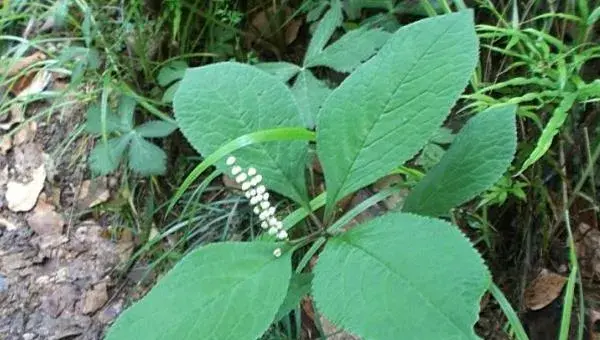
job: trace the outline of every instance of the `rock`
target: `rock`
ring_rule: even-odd
[[[46,175],[44,164],[42,164],[32,172],[32,180],[27,183],[22,183],[12,180],[7,183],[7,190],[5,196],[9,210],[16,212],[21,212],[30,211],[35,205],[39,195],[43,188]]]
[[[95,286],[92,290],[86,292],[82,309],[83,314],[88,314],[96,312],[98,310],[107,302],[108,298],[107,290],[105,282],[101,282]]]
[[[40,236],[53,235],[58,235],[62,234],[63,228],[65,222],[61,215],[54,211],[55,208],[51,205],[41,200],[36,206],[33,213],[27,220],[28,225]]]

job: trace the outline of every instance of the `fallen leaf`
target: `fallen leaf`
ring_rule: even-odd
[[[13,63],[11,60],[7,61],[0,69],[0,73],[6,77],[10,77],[16,75],[24,69],[30,66],[35,63],[46,59],[46,55],[42,52],[38,51],[26,57],[20,59]]]
[[[102,203],[106,202],[110,197],[110,193],[106,177],[98,177],[98,178],[83,181],[80,188],[78,198],[78,204],[80,208],[91,208]]]
[[[106,283],[102,282],[96,285],[95,285],[93,289],[86,292],[82,309],[83,314],[88,314],[96,312],[98,310],[107,302],[108,298]]]
[[[559,297],[566,282],[567,278],[552,272],[544,268],[540,273],[530,284],[525,291],[524,298],[525,296],[525,306],[531,310],[539,310],[550,304],[552,302]]]
[[[12,140],[11,136],[7,135],[4,135],[0,137],[0,155],[6,155],[6,154],[12,147]]]
[[[246,43],[249,47],[256,41],[262,39],[269,39],[275,37],[278,33],[283,32],[283,37],[287,45],[291,44],[297,38],[299,30],[302,25],[302,20],[294,19],[287,21],[287,19],[293,15],[294,10],[287,6],[281,8],[283,9],[271,8],[258,12],[252,19],[250,25],[250,31],[247,36]],[[281,27],[284,22],[285,26]]]
[[[55,207],[48,203],[44,200],[40,199],[35,207],[33,214],[26,219],[28,224],[39,236],[58,235],[62,234],[63,228],[65,222],[61,214],[60,214],[55,211]]]
[[[29,86],[18,92],[16,92],[17,98],[31,95],[39,93],[43,91],[47,87],[50,82],[52,78],[52,74],[45,70],[41,70],[35,74],[35,76],[29,85]]]
[[[13,145],[20,145],[34,140],[35,134],[37,130],[37,123],[34,121],[32,121],[27,124],[26,124],[14,135],[13,140]]]
[[[578,259],[580,263],[581,272],[582,276],[588,278],[600,276],[600,230],[596,229],[585,223],[580,223],[574,232],[575,246]]]
[[[19,123],[24,121],[24,117],[25,111],[24,105],[21,103],[14,103],[9,107],[10,115],[9,120],[5,122],[0,124],[0,129],[5,130],[10,130],[14,124]]]
[[[46,175],[45,167],[42,163],[38,168],[34,169],[31,175],[33,179],[27,183],[22,183],[12,180],[7,183],[7,189],[5,195],[6,200],[8,204],[8,207],[11,211],[18,212],[30,211],[34,207],[43,188]]]

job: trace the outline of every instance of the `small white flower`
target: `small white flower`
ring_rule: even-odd
[[[244,194],[246,198],[250,199],[252,196],[250,192],[248,191],[247,190]]]
[[[268,212],[269,211],[262,211],[259,215],[259,219],[268,225],[267,218],[269,217]]]
[[[262,221],[264,222],[261,222],[261,227],[262,229],[266,229],[270,227],[269,226],[267,222],[266,221]]]
[[[260,174],[256,175],[256,176],[252,178],[252,184],[255,186],[259,184],[262,180],[262,176]]]
[[[268,200],[269,198],[269,193],[267,192],[266,191],[263,195],[263,200]]]
[[[260,185],[256,188],[256,192],[260,194],[262,194],[266,192],[266,187],[264,185]]]
[[[257,206],[253,209],[254,214],[259,215],[261,213],[261,209]]]
[[[281,240],[285,239],[289,236],[288,235],[287,231],[282,229],[277,232],[277,238]]]
[[[278,221],[275,217],[270,217],[268,221],[269,225],[273,227],[275,227]]]
[[[268,234],[271,235],[276,235],[278,233],[278,229],[277,229],[274,227],[270,227],[268,231]]]
[[[248,193],[250,196],[251,197],[256,195],[257,193],[257,191],[253,189],[252,189],[248,191]]]
[[[278,258],[282,255],[282,251],[281,248],[277,248],[273,251],[273,255],[277,258]]]
[[[276,208],[275,207],[271,207],[267,210],[268,214],[266,215],[270,216],[274,215],[276,210]]]
[[[242,168],[241,167],[236,165],[237,166],[233,166],[231,170],[232,175],[234,175],[234,176],[238,174],[242,171]]]
[[[233,156],[229,156],[226,161],[226,163],[228,166],[232,166],[236,161],[236,158]]]
[[[250,199],[250,203],[251,205],[255,205],[259,203],[260,201],[257,196],[255,196]]]
[[[264,201],[260,202],[260,205],[262,209],[268,209],[270,207],[270,203],[267,201]]]
[[[245,181],[247,182],[242,183],[241,188],[244,191],[246,191],[250,189],[251,188],[251,184],[250,181]]]
[[[281,229],[283,228],[283,223],[280,221],[278,221],[275,226],[276,228]]]
[[[257,171],[254,167],[250,167],[247,172],[249,176],[253,176],[256,175]]]
[[[236,176],[235,181],[239,184],[240,184],[245,181],[248,177],[246,173],[240,173],[240,174]]]

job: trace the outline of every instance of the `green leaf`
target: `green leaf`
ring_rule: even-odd
[[[306,52],[304,62],[306,66],[306,62],[322,52],[325,46],[337,28],[342,24],[343,16],[340,0],[331,0],[331,6],[320,21],[311,39]]]
[[[273,252],[280,244],[263,242],[241,243],[226,242],[213,244],[194,250],[169,271],[143,299],[121,314],[106,336],[106,340],[129,340],[134,339],[157,340],[190,340],[194,339],[219,340],[227,339],[244,340],[256,340],[268,328],[286,295],[291,274],[290,256],[291,251],[285,253],[279,258],[274,257]]]
[[[274,319],[275,321],[279,321],[287,315],[293,310],[297,308],[303,297],[309,294],[311,287],[311,282],[313,277],[313,273],[294,273],[291,279],[287,294]]]
[[[596,8],[592,11],[592,12],[588,17],[586,22],[588,26],[591,26],[595,24],[598,20],[600,17],[600,6]]]
[[[294,64],[286,62],[269,62],[265,63],[261,63],[253,65],[263,71],[268,73],[278,78],[283,82],[287,82],[298,73],[301,69],[300,67]]]
[[[292,88],[300,113],[305,125],[308,128],[314,128],[315,123],[317,118],[317,114],[322,104],[332,91],[324,82],[318,79],[308,70],[303,70],[298,75]]]
[[[551,118],[543,131],[537,143],[535,148],[524,163],[518,173],[521,173],[538,160],[546,153],[552,144],[554,136],[557,134],[567,118],[568,112],[572,107],[578,95],[577,93],[567,93],[553,112]]]
[[[170,103],[172,102],[177,90],[178,90],[180,82],[175,82],[164,91],[163,96],[160,100],[164,103]]]
[[[490,276],[481,258],[466,238],[453,226],[441,220],[401,213],[390,213],[331,239],[322,253],[314,270],[313,295],[317,308],[335,324],[365,339],[478,339],[472,328],[478,317],[480,299],[490,283]]]
[[[306,67],[323,66],[329,67],[339,72],[351,72],[362,63],[368,59],[380,49],[390,37],[390,33],[377,29],[368,29],[364,27],[349,32],[329,46],[321,53],[305,61]]]
[[[102,176],[111,173],[118,167],[122,157],[122,155],[129,144],[131,138],[131,134],[126,134],[119,137],[110,139],[108,141],[106,145],[102,141],[98,141],[94,149],[90,152],[89,163],[90,168],[95,175]]]
[[[317,151],[324,170],[328,195],[327,212],[331,214],[334,203],[353,191],[373,182],[412,157],[431,137],[440,126],[450,109],[465,87],[477,61],[477,39],[474,28],[472,10],[422,20],[399,29],[383,47],[378,54],[362,65],[354,72],[328,97],[319,113],[317,128]]]
[[[501,107],[491,108],[472,117],[456,137],[454,142],[437,165],[416,185],[406,199],[403,210],[423,215],[438,216],[448,213],[450,209],[467,201],[490,187],[499,180],[510,164],[514,156],[516,148],[516,129],[515,116],[516,106],[510,105]]]
[[[100,105],[93,103],[88,108],[86,115],[86,123],[85,128],[88,133],[97,134],[102,134],[101,111]],[[109,111],[106,115],[106,133],[110,133],[119,131],[126,130],[122,125],[120,118],[114,113]]]
[[[119,104],[117,110],[120,117],[121,124],[126,132],[133,130],[135,108],[137,104],[136,99],[131,96],[126,95],[122,95],[119,100]]]
[[[205,156],[211,154],[223,145],[240,136],[260,130],[282,127],[300,127],[302,123],[292,94],[286,85],[269,75],[251,66],[237,63],[225,62],[197,68],[188,69],[174,100],[175,116],[181,131],[198,152]],[[266,186],[270,189],[293,199],[298,202],[308,201],[305,180],[305,167],[308,149],[307,141],[295,141],[293,142],[277,142],[253,145],[233,153],[242,168],[253,166],[262,174]],[[228,172],[224,158],[216,165],[221,171]]]
[[[161,138],[167,136],[177,129],[177,127],[175,124],[165,121],[157,120],[153,120],[155,121],[150,121],[142,124],[136,127],[135,130],[140,136],[147,138]]]
[[[129,151],[129,168],[140,174],[145,176],[165,174],[166,169],[166,163],[167,155],[161,148],[143,138],[137,133],[134,132]]]
[[[157,79],[158,84],[162,87],[166,87],[177,80],[182,79],[188,66],[187,63],[181,60],[177,60],[168,63],[160,69]]]
[[[439,128],[437,131],[430,140],[432,142],[438,144],[450,144],[454,140],[455,136],[452,130],[448,128],[444,127]]]
[[[434,143],[428,143],[422,150],[420,154],[415,163],[420,166],[427,170],[435,166],[442,158],[445,152],[443,148],[438,145]]]

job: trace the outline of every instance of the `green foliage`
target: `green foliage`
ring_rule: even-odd
[[[480,256],[456,227],[437,219],[405,213],[390,213],[344,232],[341,228],[366,208],[393,193],[396,188],[387,189],[364,201],[335,222],[334,204],[345,196],[383,177],[415,155],[428,141],[447,145],[454,138],[449,130],[439,128],[472,73],[477,57],[477,45],[470,11],[431,18],[406,26],[394,34],[374,57],[360,65],[333,93],[322,87],[310,72],[284,63],[260,65],[277,77],[251,66],[227,62],[187,70],[174,99],[175,117],[185,137],[205,158],[182,184],[184,189],[212,164],[221,172],[229,171],[223,158],[232,153],[242,168],[256,167],[269,188],[296,201],[301,207],[283,220],[283,227],[299,238],[277,244],[265,237],[249,243],[224,243],[202,247],[187,255],[149,294],[120,317],[107,335],[109,340],[122,340],[138,337],[153,339],[257,339],[274,322],[285,319],[311,287],[317,309],[336,324],[367,339],[432,338],[474,339],[480,298],[490,283],[490,276]],[[514,105],[487,110],[471,119],[432,171],[416,187],[408,209],[437,216],[439,208],[430,206],[418,197],[438,193],[442,213],[490,187],[508,167],[515,148]],[[311,118],[316,122],[316,151],[324,171],[326,191],[309,204],[305,176],[309,140],[315,141],[315,134],[301,127]],[[328,50],[325,46],[339,21],[340,1],[334,0],[316,32],[308,56],[315,58]],[[326,203],[326,214],[314,234],[302,235],[293,226]],[[142,145],[142,136],[162,136],[160,124],[143,124],[127,143]],[[304,271],[308,262],[326,242],[313,275]],[[300,261],[292,253],[313,243]],[[105,116],[102,126],[111,126],[121,118]],[[296,74],[298,83],[288,88],[283,82]],[[150,158],[141,152],[135,164]],[[326,102],[315,117],[318,101]],[[352,69],[346,59],[338,64]]]
[[[489,109],[471,118],[455,139],[449,150],[445,154],[439,163],[429,171],[425,177],[415,186],[406,199],[403,210],[409,212],[432,216],[446,215],[450,209],[465,202],[492,185],[501,177],[512,161],[516,148],[515,106],[511,105],[502,107]]]
[[[188,66],[186,62],[179,60],[177,60],[172,62],[168,63],[161,68],[157,77],[157,81],[159,85],[165,89],[165,91],[162,98],[162,102],[169,103],[173,101],[173,98],[179,86],[179,82],[183,77]]]
[[[86,114],[86,131],[91,134],[113,136],[104,142],[103,138],[98,139],[96,147],[91,151],[89,158],[89,165],[93,173],[99,176],[109,174],[117,169],[127,148],[129,147],[128,162],[130,169],[144,176],[163,174],[166,170],[166,155],[163,150],[144,138],[160,138],[168,136],[177,128],[174,124],[164,121],[149,121],[134,128],[134,115],[136,104],[134,99],[127,96],[122,96],[116,112],[108,110],[103,113],[100,105],[94,104],[90,105]]]
[[[311,285],[313,277],[313,273],[294,273],[291,278],[287,294],[278,311],[274,319],[275,321],[280,320],[284,317],[291,311],[295,309],[299,304],[302,298],[306,296],[311,290]]]
[[[472,246],[456,228],[443,221],[402,213],[389,213],[330,240],[319,258],[313,282],[313,295],[318,307],[332,322],[364,338],[373,339],[396,339],[400,335],[407,339],[477,339],[472,328],[479,314],[479,300],[490,283],[490,276],[482,260]]]
[[[291,92],[285,85],[274,78],[248,65],[226,62],[197,68],[189,69],[181,82],[180,89],[175,96],[174,105],[177,120],[182,132],[198,152],[207,156],[229,141],[248,133],[269,128],[302,126],[301,120]],[[306,162],[308,149],[306,141],[286,142],[277,142],[252,146],[233,153],[243,167],[253,166],[261,172],[267,185],[273,190],[299,202],[308,202],[308,197],[305,184],[304,166]],[[226,172],[225,163],[221,162],[218,166],[222,172]]]
[[[107,334],[106,340],[125,339],[215,339],[255,340],[266,330],[285,298],[291,274],[290,259],[291,251],[278,258],[273,257],[273,252],[279,245],[269,242],[254,242],[252,243],[222,243],[209,245],[195,250],[183,259],[140,301],[123,313]]]
[[[285,62],[259,63],[257,67],[275,76],[285,82],[296,76],[292,86],[294,95],[300,107],[304,125],[309,128],[314,128],[319,110],[331,90],[327,84],[315,77],[309,69],[313,67],[323,66],[328,67],[340,72],[351,72],[376,53],[389,38],[391,34],[379,29],[370,29],[363,27],[350,31],[330,45],[326,47],[327,43],[340,25],[342,24],[343,16],[340,0],[333,0],[318,25],[311,39],[304,59],[302,68],[296,65]]]
[[[462,12],[425,20],[403,27],[394,35],[375,57],[352,73],[326,101],[319,114],[317,137],[317,150],[324,169],[328,193],[328,211],[332,210],[335,203],[350,193],[373,182],[410,158],[423,146],[440,126],[465,86],[476,64],[477,42],[470,12]]]

